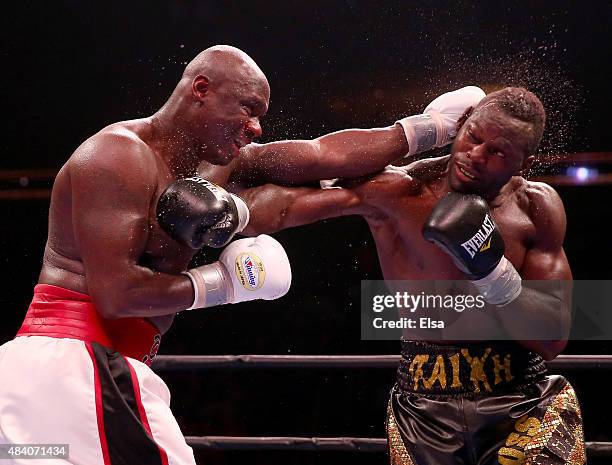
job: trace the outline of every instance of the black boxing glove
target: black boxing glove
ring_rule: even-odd
[[[450,192],[437,203],[422,229],[423,236],[451,256],[456,266],[469,277],[472,282],[488,303],[503,306],[514,300],[521,293],[521,277],[510,262],[504,257],[505,243],[491,215],[487,203],[481,197]]]
[[[172,238],[185,245],[196,250],[204,246],[219,248],[225,246],[237,232],[242,231],[248,223],[249,217],[249,211],[243,200],[212,183],[197,176],[181,179],[173,183],[163,192],[158,201],[156,209],[157,220],[160,225]]]

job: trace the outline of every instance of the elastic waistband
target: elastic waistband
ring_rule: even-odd
[[[149,365],[156,354],[161,340],[161,336],[158,329],[145,318],[126,318],[110,320],[102,318],[91,301],[88,295],[53,285],[45,284],[37,284],[34,289],[34,295],[22,325],[18,332],[16,337],[39,336],[45,336],[59,338],[68,338],[97,343],[113,349],[127,356],[140,360]]]
[[[546,366],[542,357],[513,343],[501,344],[469,344],[453,346],[438,345],[420,341],[402,341],[402,358],[397,373],[397,386],[400,391],[422,394],[463,396],[478,394],[495,394],[523,388],[543,378],[546,373]]]

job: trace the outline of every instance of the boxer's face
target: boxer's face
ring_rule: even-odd
[[[211,89],[210,93],[203,102],[205,114],[205,122],[202,128],[205,137],[203,143],[207,149],[208,161],[215,164],[225,165],[229,163],[239,155],[240,148],[250,143],[262,134],[260,119],[268,110],[270,92],[267,79],[255,76],[243,76],[239,79],[227,81]]]
[[[452,148],[451,158],[449,164],[449,182],[452,189],[459,192],[474,193],[485,195],[495,195],[511,178],[530,166],[534,158],[527,153],[527,149],[532,129],[530,124],[511,117],[499,110],[493,105],[487,105],[476,110],[468,119],[459,131]]]

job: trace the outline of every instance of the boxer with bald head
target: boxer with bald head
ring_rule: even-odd
[[[290,266],[282,246],[268,236],[236,241],[225,248],[218,262],[188,270],[190,260],[201,246],[223,247],[248,221],[248,210],[241,199],[195,176],[198,163],[226,164],[239,153],[240,148],[262,134],[257,118],[267,111],[270,89],[264,74],[248,55],[233,47],[219,46],[202,51],[188,66],[167,103],[152,117],[112,124],[83,142],[60,170],[54,183],[49,214],[49,232],[41,271],[32,302],[16,338],[0,348],[0,443],[68,443],[70,464],[149,463],[194,464],[193,455],[170,411],[168,387],[148,367],[177,311],[250,300],[279,298],[288,291],[291,280]],[[266,267],[265,282],[256,267]],[[241,102],[251,107],[247,116]]]
[[[252,214],[246,233],[270,232],[341,215],[361,215],[370,227],[385,280],[470,280],[490,308],[498,307],[501,311],[482,312],[477,323],[461,327],[462,340],[449,340],[441,330],[433,341],[410,341],[411,329],[404,330],[401,364],[389,404],[387,423],[388,442],[392,464],[581,464],[585,462],[583,433],[579,406],[573,389],[562,376],[547,376],[543,358],[550,361],[564,349],[569,331],[570,309],[565,286],[555,286],[549,292],[530,287],[525,280],[571,281],[572,275],[562,246],[566,227],[565,212],[560,198],[550,186],[525,179],[524,174],[530,168],[543,133],[545,118],[544,108],[536,96],[523,88],[506,88],[485,97],[461,126],[449,156],[418,161],[402,168],[390,166],[378,174],[339,183],[335,188],[318,189],[281,187],[271,184],[242,192]],[[509,341],[472,343],[500,328]],[[526,340],[525,334],[545,334],[553,328],[558,340]]]
[[[289,291],[291,268],[282,246],[268,235],[229,242],[248,223],[249,213],[244,201],[220,187],[230,181],[235,185],[273,180],[288,183],[311,181],[323,177],[354,176],[376,171],[400,156],[451,142],[458,119],[482,97],[480,89],[459,90],[436,99],[423,114],[382,129],[344,131],[309,141],[292,141],[249,146],[262,132],[260,121],[269,108],[270,88],[264,73],[247,54],[231,46],[217,46],[204,50],[188,64],[175,90],[162,108],[150,117],[111,124],[82,143],[58,172],[53,188],[49,213],[49,229],[40,276],[31,305],[16,338],[0,347],[0,443],[70,443],[70,463],[92,465],[114,463],[151,463],[194,464],[193,455],[169,409],[169,391],[148,366],[176,312],[256,299],[276,299]],[[187,270],[198,248],[225,247],[218,262]],[[200,177],[196,170],[200,164],[204,167]]]

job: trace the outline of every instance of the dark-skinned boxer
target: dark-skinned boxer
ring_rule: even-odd
[[[486,96],[460,128],[449,156],[422,160],[401,168],[390,166],[377,175],[343,182],[329,189],[295,188],[268,185],[242,192],[252,214],[247,233],[270,232],[341,215],[359,215],[365,218],[371,230],[385,280],[396,281],[470,280],[488,305],[501,309],[493,315],[481,311],[477,324],[460,326],[465,339],[410,341],[410,329],[404,330],[402,360],[388,406],[387,430],[391,464],[581,464],[585,462],[584,442],[579,404],[571,385],[561,376],[547,376],[544,361],[552,359],[564,349],[569,328],[569,303],[563,285],[546,291],[525,285],[528,280],[567,282],[573,278],[562,246],[567,222],[560,198],[550,186],[526,180],[522,175],[530,168],[544,129],[545,111],[537,96],[522,88],[506,88]],[[474,344],[485,333],[502,328],[508,340]],[[553,328],[557,340],[527,340],[524,335]]]
[[[265,75],[246,53],[229,46],[216,46],[202,52],[188,64],[179,82],[165,105],[151,117],[111,124],[81,143],[59,172],[54,183],[49,212],[49,231],[40,275],[27,316],[16,338],[0,347],[0,443],[69,443],[70,463],[88,465],[116,463],[147,464],[194,464],[194,459],[169,408],[169,391],[148,366],[177,311],[282,295],[290,284],[290,269],[282,246],[267,236],[233,242],[224,249],[219,263],[186,270],[199,246],[222,246],[246,222],[239,199],[222,191],[228,181],[234,185],[275,180],[289,183],[373,173],[398,157],[451,142],[458,118],[481,98],[480,89],[468,88],[443,96],[423,114],[385,128],[343,131],[308,141],[287,141],[261,145],[249,144],[262,134],[260,119],[268,110],[270,89]],[[199,164],[205,179],[194,177]]]
[[[4,442],[23,443],[25,438],[38,437],[50,443],[69,444],[69,461],[76,464],[97,463],[162,463],[191,464],[194,459],[169,409],[170,396],[166,384],[148,368],[159,343],[159,330],[143,318],[108,319],[101,316],[88,295],[49,284],[39,284],[23,324],[15,340],[1,348],[0,369],[4,374],[0,410],[2,416],[0,436]],[[194,289],[193,302],[188,309],[209,307],[258,299],[277,299],[288,291],[291,281],[291,271],[288,259],[281,245],[269,236],[261,235],[255,238],[237,240],[226,246],[216,262],[184,271]],[[241,199],[198,177],[191,177],[171,183],[158,199],[156,211],[160,226],[167,234],[184,247],[197,251],[201,246],[223,247],[248,223],[248,210]],[[37,379],[36,383],[25,383],[18,375],[24,365],[33,369]],[[54,414],[58,415],[55,428],[49,426]]]

